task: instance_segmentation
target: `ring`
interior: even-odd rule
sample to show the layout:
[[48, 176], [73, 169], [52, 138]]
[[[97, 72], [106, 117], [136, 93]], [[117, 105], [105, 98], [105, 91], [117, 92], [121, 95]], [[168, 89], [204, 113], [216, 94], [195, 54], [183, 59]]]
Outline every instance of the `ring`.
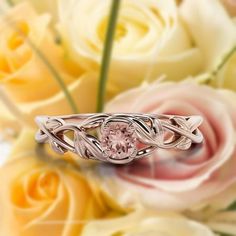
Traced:
[[201, 116], [186, 116], [168, 115], [124, 113], [94, 113], [92, 114], [83, 114], [63, 116], [40, 116], [36, 117], [36, 122], [40, 128], [35, 137], [37, 142], [42, 143], [48, 142], [56, 153], [63, 154], [68, 151], [78, 154], [81, 158], [103, 161], [118, 164], [124, 164], [149, 155], [158, 148], [169, 149], [175, 148], [182, 150], [186, 150], [190, 148], [193, 143], [200, 143], [204, 140], [201, 132], [198, 128], [201, 124], [203, 120]]

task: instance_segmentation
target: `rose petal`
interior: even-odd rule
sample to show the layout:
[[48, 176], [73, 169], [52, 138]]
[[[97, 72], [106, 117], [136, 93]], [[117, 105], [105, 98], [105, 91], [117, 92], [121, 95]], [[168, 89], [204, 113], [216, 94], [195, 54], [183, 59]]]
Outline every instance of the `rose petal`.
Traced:
[[200, 49], [204, 56], [205, 60], [204, 64], [206, 69], [210, 69], [215, 67], [226, 53], [230, 50], [235, 46], [236, 36], [236, 32], [234, 23], [221, 4], [220, 1], [214, 0], [197, 0], [199, 1], [191, 0], [187, 0], [183, 2], [181, 9], [181, 14], [191, 33], [193, 37], [195, 42]]

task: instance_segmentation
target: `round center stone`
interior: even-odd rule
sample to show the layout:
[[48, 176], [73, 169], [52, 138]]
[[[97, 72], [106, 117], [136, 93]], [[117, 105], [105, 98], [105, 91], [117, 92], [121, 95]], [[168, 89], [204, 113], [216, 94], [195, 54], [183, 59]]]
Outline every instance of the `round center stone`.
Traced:
[[102, 147], [104, 151], [110, 158], [115, 159], [122, 159], [126, 158], [130, 156], [136, 151], [137, 147], [136, 142], [137, 144], [137, 140], [134, 128], [133, 126], [127, 123], [123, 122], [111, 122], [107, 123], [102, 131], [101, 142]]

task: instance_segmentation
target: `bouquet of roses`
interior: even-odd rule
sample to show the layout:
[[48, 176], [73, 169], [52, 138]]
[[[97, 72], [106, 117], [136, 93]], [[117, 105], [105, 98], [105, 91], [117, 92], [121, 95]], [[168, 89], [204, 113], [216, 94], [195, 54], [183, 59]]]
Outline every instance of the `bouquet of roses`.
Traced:
[[[236, 0], [52, 0], [30, 1], [14, 0], [0, 0], [0, 127], [1, 131], [0, 160], [0, 236], [94, 236], [142, 235], [149, 236], [232, 236], [236, 234]], [[35, 142], [35, 132], [37, 128], [34, 120], [37, 115], [57, 115], [91, 113], [95, 112], [118, 113], [174, 114], [181, 116], [199, 115], [204, 118], [200, 130], [204, 138], [202, 143], [191, 146], [188, 150], [178, 151], [171, 149], [157, 149], [150, 156], [122, 165], [108, 165], [98, 161], [82, 159], [72, 152], [67, 152], [63, 155], [56, 154], [46, 145], [40, 145]], [[3, 153], [4, 142], [10, 145], [10, 151], [5, 159]]]

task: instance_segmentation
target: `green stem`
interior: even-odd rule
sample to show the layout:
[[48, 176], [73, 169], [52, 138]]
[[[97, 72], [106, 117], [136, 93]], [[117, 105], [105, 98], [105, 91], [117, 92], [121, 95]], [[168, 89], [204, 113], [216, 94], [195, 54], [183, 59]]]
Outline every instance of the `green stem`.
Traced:
[[212, 73], [212, 75], [216, 76], [218, 73], [224, 66], [236, 51], [236, 44], [225, 56], [221, 62]]
[[216, 78], [216, 77], [220, 71], [230, 59], [234, 54], [236, 51], [236, 44], [223, 58], [221, 62], [217, 65], [215, 69], [210, 72], [207, 77], [207, 78], [200, 80], [205, 84], [209, 84], [212, 80]]
[[109, 69], [111, 56], [112, 52], [113, 41], [118, 15], [120, 3], [120, 0], [113, 0], [110, 11], [109, 21], [108, 23], [106, 35], [104, 48], [103, 50], [102, 61], [99, 78], [98, 96], [97, 103], [97, 112], [101, 112], [103, 110], [105, 97], [106, 85]]
[[69, 105], [70, 105], [72, 110], [74, 113], [78, 113], [78, 109], [68, 89], [63, 80], [63, 79], [53, 66], [46, 57], [43, 53], [44, 52], [40, 51], [28, 38], [28, 43], [29, 43], [31, 47], [42, 61], [48, 69], [49, 71], [57, 82], [60, 87], [62, 90], [67, 100]]

